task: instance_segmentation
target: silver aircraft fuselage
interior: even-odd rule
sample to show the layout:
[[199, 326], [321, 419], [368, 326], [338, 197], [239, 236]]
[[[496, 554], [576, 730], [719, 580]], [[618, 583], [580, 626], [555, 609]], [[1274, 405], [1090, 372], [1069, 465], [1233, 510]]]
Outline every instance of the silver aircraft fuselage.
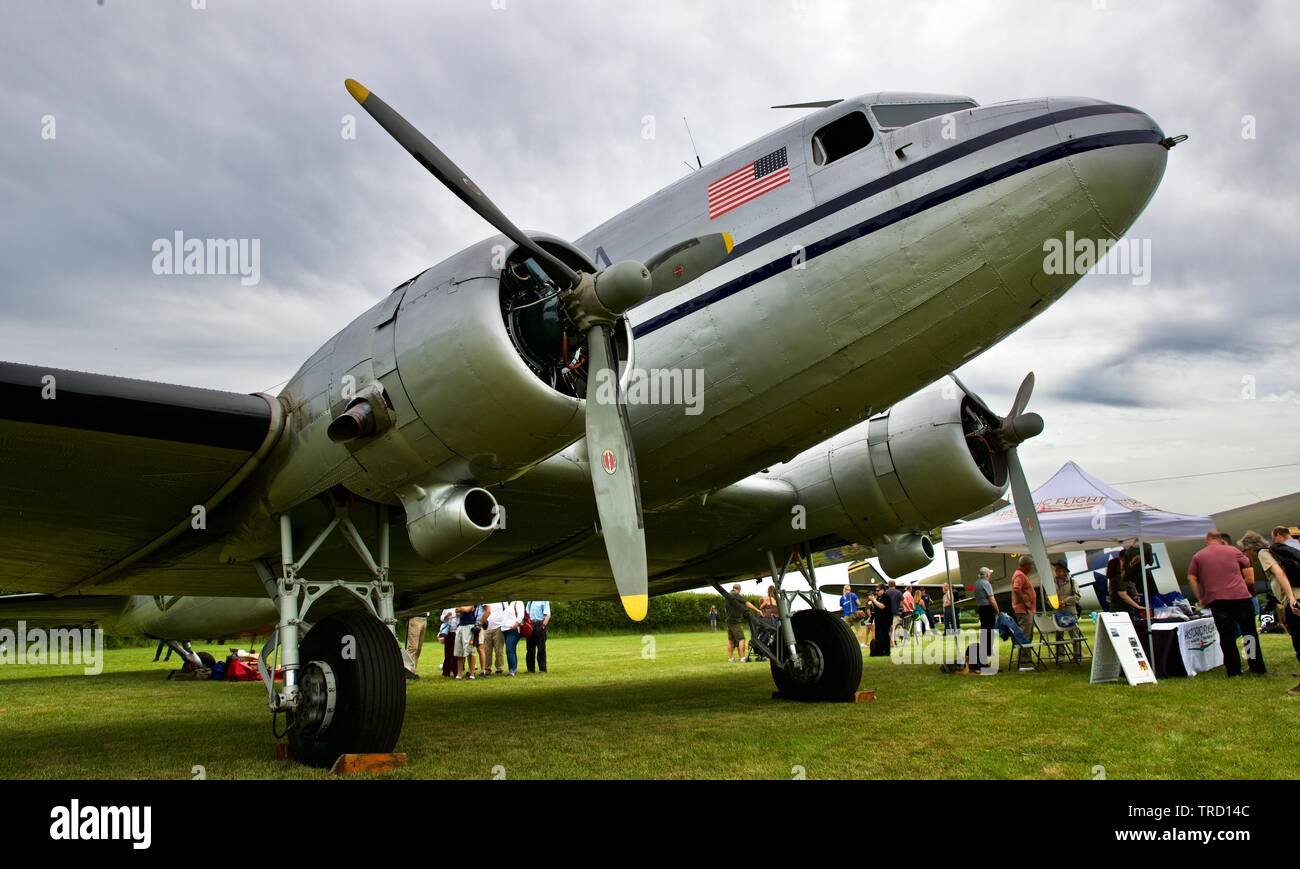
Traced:
[[[798, 498], [791, 471], [823, 459], [827, 442], [951, 372], [1040, 314], [1080, 278], [1079, 274], [1046, 274], [1043, 242], [1053, 238], [1119, 239], [1155, 193], [1166, 163], [1165, 135], [1151, 118], [1136, 109], [1084, 98], [1030, 99], [970, 108], [896, 129], [882, 128], [871, 108], [881, 104], [962, 99], [925, 94], [872, 94], [819, 110], [725, 156], [615, 216], [574, 243], [598, 266], [627, 259], [643, 260], [678, 240], [729, 231], [737, 245], [724, 266], [631, 310], [636, 368], [703, 371], [702, 413], [686, 413], [680, 404], [634, 404], [631, 419], [645, 506], [652, 592], [694, 587], [706, 579], [761, 569], [760, 551], [809, 538], [785, 521]], [[581, 440], [497, 487], [497, 499], [508, 509], [509, 527], [445, 566], [421, 562], [400, 534], [393, 534], [393, 572], [403, 608], [512, 597], [595, 597], [613, 594], [604, 549], [591, 531], [595, 509]], [[714, 181], [784, 147], [790, 180], [740, 207], [710, 218], [708, 186]], [[874, 130], [869, 146], [821, 166], [812, 151], [812, 134], [851, 112], [865, 112]], [[191, 570], [241, 571], [242, 594], [261, 596], [262, 586], [245, 558], [234, 559], [217, 542], [185, 556]], [[312, 567], [332, 578], [366, 578], [346, 544], [336, 541], [321, 548]], [[96, 594], [133, 593], [150, 586], [149, 567], [97, 587]], [[307, 365], [286, 387], [285, 394], [309, 394], [330, 369]], [[438, 304], [445, 289], [415, 281], [400, 305]], [[363, 316], [376, 320], [388, 299]]]

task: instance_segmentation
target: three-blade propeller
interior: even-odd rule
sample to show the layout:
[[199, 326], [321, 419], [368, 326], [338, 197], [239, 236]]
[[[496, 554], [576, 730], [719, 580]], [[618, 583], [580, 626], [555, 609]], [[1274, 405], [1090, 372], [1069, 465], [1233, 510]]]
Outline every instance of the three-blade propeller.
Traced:
[[639, 622], [648, 610], [648, 575], [644, 527], [636, 465], [624, 386], [619, 376], [613, 330], [629, 308], [646, 299], [676, 289], [721, 264], [734, 248], [730, 234], [722, 233], [686, 240], [651, 258], [646, 264], [622, 261], [594, 275], [574, 270], [521, 231], [453, 161], [388, 104], [354, 80], [344, 82], [350, 95], [415, 159], [482, 218], [533, 257], [564, 295], [566, 313], [578, 329], [587, 335], [589, 365], [585, 413], [586, 446], [601, 531], [620, 598], [628, 615]]
[[990, 433], [995, 447], [1000, 448], [1005, 454], [1014, 506], [1038, 573], [1040, 583], [1045, 584], [1052, 574], [1045, 541], [1037, 517], [1036, 508], [1017, 451], [1018, 445], [1040, 434], [1044, 428], [1044, 421], [1038, 414], [1025, 411], [1033, 391], [1035, 378], [1031, 371], [1019, 387], [1011, 409], [1005, 417], [993, 412], [982, 398], [965, 386], [955, 373], [950, 376], [960, 389], [991, 419], [998, 423]]

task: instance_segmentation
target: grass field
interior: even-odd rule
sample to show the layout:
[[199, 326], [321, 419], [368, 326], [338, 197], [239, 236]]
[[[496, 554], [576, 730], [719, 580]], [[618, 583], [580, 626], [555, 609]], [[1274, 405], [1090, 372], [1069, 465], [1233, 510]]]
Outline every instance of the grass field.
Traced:
[[[1300, 712], [1300, 699], [1287, 696], [1297, 665], [1285, 635], [1263, 638], [1270, 676], [1225, 680], [1221, 670], [1192, 679], [1170, 679], [1156, 686], [1092, 685], [1079, 669], [982, 677], [943, 676], [935, 665], [898, 666], [885, 659], [867, 659], [862, 687], [878, 691], [875, 702], [809, 705], [770, 700], [771, 680], [766, 664], [726, 664], [723, 633], [657, 635], [651, 651], [641, 636], [554, 637], [549, 644], [551, 673], [457, 683], [437, 676], [442, 647], [428, 645], [421, 669], [424, 678], [410, 686], [406, 724], [398, 749], [409, 753], [410, 763], [398, 776], [438, 778], [789, 778], [803, 772], [810, 778], [1091, 778], [1101, 766], [1108, 778], [1277, 778], [1294, 774], [1283, 750]], [[191, 778], [194, 766], [204, 766], [208, 778], [309, 778], [324, 773], [278, 761], [260, 683], [168, 682], [150, 647], [107, 650], [104, 674], [86, 678], [74, 667], [0, 665], [0, 778]]]

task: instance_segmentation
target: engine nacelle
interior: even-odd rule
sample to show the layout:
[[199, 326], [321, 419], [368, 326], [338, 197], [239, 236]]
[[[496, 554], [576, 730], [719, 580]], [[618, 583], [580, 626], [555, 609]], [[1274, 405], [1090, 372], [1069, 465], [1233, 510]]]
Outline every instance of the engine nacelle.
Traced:
[[925, 567], [935, 555], [927, 534], [935, 528], [969, 515], [997, 500], [1007, 487], [1005, 458], [976, 435], [981, 423], [961, 390], [954, 387], [917, 394], [833, 438], [828, 445], [801, 455], [777, 473], [795, 485], [806, 512], [810, 532], [831, 531], [852, 541], [875, 546], [885, 572], [895, 576]]
[[403, 487], [398, 493], [406, 512], [408, 534], [414, 549], [423, 559], [435, 564], [445, 564], [488, 538], [498, 525], [499, 506], [492, 494], [482, 488], [436, 484], [428, 487], [414, 485]]
[[[530, 260], [517, 260], [513, 244], [498, 236], [472, 246], [400, 286], [320, 348], [280, 394], [289, 415], [288, 436], [270, 470], [269, 506], [277, 513], [338, 484], [370, 500], [397, 504], [399, 490], [411, 484], [493, 484], [514, 478], [582, 437], [585, 372], [579, 358], [586, 341], [561, 315], [542, 274]], [[593, 272], [594, 267], [576, 248], [547, 236], [535, 235], [538, 241], [573, 267]]]
[[[500, 236], [477, 243], [398, 287], [314, 354], [280, 394], [288, 416], [286, 435], [264, 467], [267, 514], [281, 513], [337, 485], [371, 501], [404, 505], [412, 544], [425, 559], [442, 563], [486, 538], [495, 524], [483, 511], [497, 504], [483, 488], [514, 478], [580, 439], [584, 435], [583, 398], [586, 387], [586, 338], [565, 312], [560, 295], [536, 262]], [[596, 271], [577, 248], [550, 236], [532, 237], [575, 270]], [[622, 357], [628, 353], [630, 336], [625, 320], [615, 342]]]
[[933, 560], [935, 553], [933, 544], [928, 535], [913, 533], [898, 535], [884, 535], [875, 541], [876, 553], [882, 569], [887, 576], [898, 577], [925, 567]]

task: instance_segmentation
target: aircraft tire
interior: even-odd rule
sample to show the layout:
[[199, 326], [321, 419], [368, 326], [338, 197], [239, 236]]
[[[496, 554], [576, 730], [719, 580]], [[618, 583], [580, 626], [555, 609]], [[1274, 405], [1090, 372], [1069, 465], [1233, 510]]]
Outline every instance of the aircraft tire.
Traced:
[[406, 704], [406, 680], [401, 654], [393, 634], [383, 623], [367, 612], [347, 611], [330, 615], [314, 625], [300, 644], [301, 675], [305, 681], [313, 661], [327, 665], [335, 682], [336, 698], [332, 720], [323, 732], [316, 732], [306, 714], [289, 713], [289, 754], [301, 763], [316, 767], [330, 767], [340, 755], [347, 753], [390, 753], [395, 746], [402, 730]]
[[851, 629], [836, 615], [825, 610], [808, 609], [792, 614], [792, 622], [796, 643], [813, 665], [813, 671], [806, 676], [790, 673], [772, 661], [771, 668], [773, 679], [782, 698], [811, 702], [845, 702], [853, 699], [861, 682], [862, 672], [862, 657], [859, 644]]

